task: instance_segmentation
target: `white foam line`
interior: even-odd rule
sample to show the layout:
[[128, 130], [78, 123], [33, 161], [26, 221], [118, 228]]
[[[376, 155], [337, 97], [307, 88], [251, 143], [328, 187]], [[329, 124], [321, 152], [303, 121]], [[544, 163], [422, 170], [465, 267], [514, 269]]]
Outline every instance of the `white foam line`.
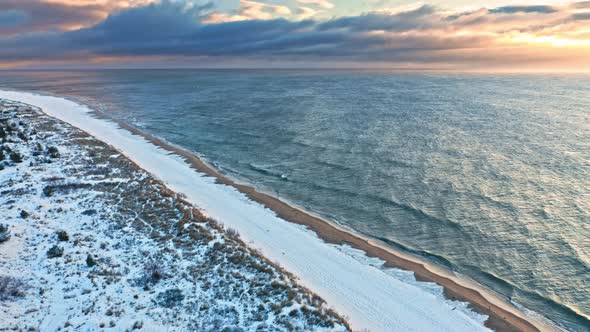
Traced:
[[262, 205], [252, 201], [232, 187], [216, 184], [213, 178], [207, 177], [191, 168], [181, 157], [164, 150], [110, 121], [96, 118], [89, 108], [65, 99], [22, 92], [0, 91], [0, 98], [24, 102], [42, 108], [45, 113], [81, 129], [116, 148], [147, 171], [164, 182], [172, 190], [185, 194], [188, 200], [205, 210], [207, 214], [228, 226], [237, 229], [245, 241], [261, 251], [263, 255], [276, 262], [300, 278], [301, 283], [321, 296], [338, 312], [347, 317], [355, 330], [386, 331], [474, 331], [487, 330], [477, 315], [470, 315], [461, 310], [456, 310], [442, 297], [400, 280], [380, 268], [364, 263], [332, 245], [326, 244], [313, 233], [303, 227], [281, 219], [272, 211]]

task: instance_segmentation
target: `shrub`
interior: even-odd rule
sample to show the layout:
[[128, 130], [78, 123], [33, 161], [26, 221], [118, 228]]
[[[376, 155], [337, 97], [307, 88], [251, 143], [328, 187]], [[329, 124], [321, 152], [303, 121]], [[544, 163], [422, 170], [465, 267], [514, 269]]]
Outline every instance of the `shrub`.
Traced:
[[49, 185], [45, 186], [43, 189], [43, 193], [46, 197], [50, 197], [54, 195], [56, 193], [68, 193], [72, 191], [77, 190], [84, 189], [92, 187], [92, 185], [87, 183], [65, 183], [67, 184]]
[[28, 218], [29, 214], [27, 211], [23, 210], [21, 210], [20, 215], [21, 218], [24, 219]]
[[154, 284], [158, 282], [162, 279], [166, 277], [166, 276], [165, 272], [163, 268], [160, 264], [153, 262], [148, 262], [144, 267], [144, 279], [147, 283], [151, 283]]
[[232, 228], [227, 228], [226, 232], [229, 237], [235, 239], [239, 239], [240, 237], [240, 235], [238, 231]]
[[54, 187], [50, 185], [49, 185], [43, 188], [43, 194], [47, 197], [51, 197], [53, 195]]
[[154, 301], [161, 306], [168, 308], [172, 308], [177, 306], [183, 301], [184, 297], [181, 290], [177, 288], [173, 289], [169, 289], [163, 292], [159, 293], [157, 297]]
[[60, 156], [59, 152], [57, 148], [53, 146], [49, 146], [47, 150], [51, 158], [58, 158]]
[[69, 236], [67, 232], [63, 230], [59, 230], [61, 231], [57, 231], [56, 233], [59, 241], [69, 241]]
[[36, 143], [35, 147], [32, 154], [34, 156], [38, 156], [42, 153], [43, 149], [43, 147], [40, 143]]
[[12, 151], [10, 154], [10, 159], [15, 163], [21, 163], [23, 160], [23, 158], [21, 154], [17, 152]]
[[11, 237], [10, 231], [6, 225], [2, 224], [0, 224], [0, 243], [3, 243], [9, 240]]
[[85, 210], [80, 214], [87, 216], [91, 216], [96, 214], [98, 212], [94, 209], [87, 209], [89, 210]]
[[26, 142], [27, 140], [28, 142], [28, 138], [24, 132], [20, 131], [19, 131], [17, 135], [21, 140]]
[[55, 258], [63, 256], [64, 250], [64, 248], [56, 245], [52, 246], [47, 252], [47, 257], [50, 258]]
[[24, 297], [27, 285], [19, 279], [9, 276], [0, 276], [0, 300], [6, 300], [11, 298], [20, 297]]
[[86, 259], [86, 263], [88, 267], [92, 267], [96, 265], [96, 261], [91, 254], [88, 254]]

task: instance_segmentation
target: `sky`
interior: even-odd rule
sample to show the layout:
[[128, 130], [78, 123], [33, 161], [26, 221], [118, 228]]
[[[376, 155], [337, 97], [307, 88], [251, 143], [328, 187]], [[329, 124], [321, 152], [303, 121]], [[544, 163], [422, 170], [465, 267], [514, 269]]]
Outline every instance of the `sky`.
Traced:
[[536, 0], [466, 1], [462, 0], [422, 2], [407, 0], [0, 0], [0, 69], [27, 68], [165, 68], [188, 67], [211, 68], [375, 68], [413, 70], [487, 71], [527, 71], [590, 72], [590, 1], [548, 1]]

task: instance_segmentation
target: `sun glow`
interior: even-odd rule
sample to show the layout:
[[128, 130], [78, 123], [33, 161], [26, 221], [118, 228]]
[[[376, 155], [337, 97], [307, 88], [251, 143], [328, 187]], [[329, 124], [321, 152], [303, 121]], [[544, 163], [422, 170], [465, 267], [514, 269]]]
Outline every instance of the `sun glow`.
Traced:
[[529, 34], [519, 34], [519, 35], [508, 37], [508, 41], [518, 44], [531, 44], [544, 45], [554, 47], [586, 47], [590, 48], [590, 40], [586, 39], [573, 39], [565, 38], [558, 36], [554, 35], [550, 36], [537, 36]]

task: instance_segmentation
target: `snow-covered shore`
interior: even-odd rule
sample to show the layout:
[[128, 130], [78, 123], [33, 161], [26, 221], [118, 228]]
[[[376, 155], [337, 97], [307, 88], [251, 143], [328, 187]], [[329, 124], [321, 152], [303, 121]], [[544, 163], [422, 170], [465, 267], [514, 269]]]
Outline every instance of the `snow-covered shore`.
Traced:
[[238, 233], [205, 216], [196, 208], [109, 146], [80, 130], [44, 114], [30, 106], [0, 99], [0, 330], [55, 331], [135, 330], [160, 331], [238, 331], [251, 330], [274, 331], [347, 331], [346, 322], [319, 297], [298, 284], [294, 277], [246, 246], [240, 239]]
[[70, 124], [113, 146], [141, 167], [162, 181], [169, 188], [184, 195], [188, 201], [203, 209], [206, 214], [239, 231], [243, 240], [252, 247], [259, 249], [262, 254], [298, 277], [301, 283], [322, 297], [341, 314], [348, 317], [354, 330], [367, 329], [371, 331], [472, 331], [487, 330], [482, 324], [486, 317], [477, 314], [465, 308], [465, 304], [444, 299], [441, 287], [431, 285], [423, 287], [408, 279], [407, 273], [394, 273], [367, 263], [359, 253], [341, 246], [326, 244], [311, 231], [277, 217], [274, 212], [261, 205], [250, 200], [234, 188], [216, 183], [214, 179], [197, 172], [186, 163], [183, 158], [159, 147], [107, 120], [96, 118], [91, 110], [86, 107], [61, 98], [36, 95], [29, 93], [0, 91], [0, 98], [20, 101], [42, 108], [47, 114]]

